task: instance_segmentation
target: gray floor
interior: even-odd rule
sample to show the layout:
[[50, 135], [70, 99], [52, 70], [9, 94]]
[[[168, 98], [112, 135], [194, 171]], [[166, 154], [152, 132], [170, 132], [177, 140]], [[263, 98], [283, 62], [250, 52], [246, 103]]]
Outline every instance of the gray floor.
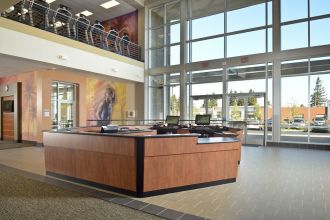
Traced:
[[153, 197], [144, 199], [145, 202], [212, 219], [231, 220], [240, 219], [263, 219], [267, 220], [272, 219], [283, 219], [315, 220], [319, 219], [326, 220], [330, 220], [330, 151], [326, 151], [299, 149], [260, 147], [243, 147], [241, 164], [239, 168], [239, 174], [236, 183], [228, 184], [212, 187]]

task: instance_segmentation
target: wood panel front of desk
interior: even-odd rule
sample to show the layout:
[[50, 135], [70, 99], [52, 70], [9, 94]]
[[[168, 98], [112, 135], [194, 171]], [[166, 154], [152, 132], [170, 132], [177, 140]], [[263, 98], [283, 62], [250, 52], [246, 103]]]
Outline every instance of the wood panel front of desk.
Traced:
[[154, 191], [194, 185], [219, 181], [235, 179], [237, 175], [237, 164], [240, 142], [205, 144], [197, 144], [197, 137], [184, 137], [174, 138], [146, 138], [144, 144], [144, 173], [143, 190], [145, 193]]
[[89, 135], [58, 133], [44, 132], [45, 159], [46, 171], [49, 172], [101, 184], [133, 192], [136, 191], [136, 169], [136, 140], [133, 138]]

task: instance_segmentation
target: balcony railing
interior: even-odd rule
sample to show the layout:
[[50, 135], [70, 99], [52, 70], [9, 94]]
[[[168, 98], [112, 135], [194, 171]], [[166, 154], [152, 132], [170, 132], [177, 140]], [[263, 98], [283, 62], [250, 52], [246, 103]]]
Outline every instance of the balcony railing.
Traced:
[[97, 24], [91, 25], [89, 20], [84, 17], [74, 18], [71, 12], [64, 8], [59, 8], [56, 10], [51, 9], [49, 4], [43, 1], [27, 0], [23, 0], [2, 13], [1, 16], [13, 20], [62, 36], [78, 41], [109, 51], [140, 61], [144, 61], [141, 55], [141, 47], [138, 45], [128, 40], [123, 37], [119, 37], [117, 32], [113, 30], [106, 32], [101, 24]]

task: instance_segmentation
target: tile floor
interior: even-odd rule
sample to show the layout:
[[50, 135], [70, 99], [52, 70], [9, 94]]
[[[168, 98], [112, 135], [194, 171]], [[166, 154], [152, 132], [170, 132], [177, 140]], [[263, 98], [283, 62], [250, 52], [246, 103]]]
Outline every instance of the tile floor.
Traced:
[[[139, 199], [141, 201], [177, 211], [212, 219], [267, 219], [286, 219], [313, 220], [315, 219], [330, 220], [330, 151], [285, 148], [243, 147], [241, 164], [239, 168], [239, 174], [236, 183], [229, 184], [206, 188]], [[32, 147], [30, 148], [25, 148], [5, 150], [0, 150], [0, 164], [4, 164], [10, 166], [39, 174], [44, 174], [44, 165], [43, 149]]]

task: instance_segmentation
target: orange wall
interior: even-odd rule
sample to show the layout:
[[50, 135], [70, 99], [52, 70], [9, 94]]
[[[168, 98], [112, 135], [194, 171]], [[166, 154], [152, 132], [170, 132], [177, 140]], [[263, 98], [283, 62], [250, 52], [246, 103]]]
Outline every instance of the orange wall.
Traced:
[[103, 97], [104, 92], [104, 88], [110, 85], [116, 89], [117, 100], [113, 108], [113, 119], [118, 119], [122, 120], [126, 119], [126, 111], [138, 109], [139, 100], [136, 101], [135, 90], [136, 84], [134, 83], [115, 80], [107, 78], [100, 78], [82, 73], [73, 72], [62, 70], [49, 70], [45, 69], [32, 72], [23, 73], [8, 77], [0, 78], [0, 84], [7, 84], [15, 82], [22, 82], [22, 104], [23, 108], [22, 115], [22, 140], [36, 141], [42, 143], [42, 131], [50, 129], [52, 122], [51, 117], [44, 117], [44, 111], [51, 111], [51, 85], [52, 81], [60, 81], [78, 84], [79, 86], [79, 99], [78, 103], [79, 119], [76, 124], [79, 126], [86, 126], [86, 121], [89, 119], [95, 119], [93, 113], [96, 100], [95, 97]]

